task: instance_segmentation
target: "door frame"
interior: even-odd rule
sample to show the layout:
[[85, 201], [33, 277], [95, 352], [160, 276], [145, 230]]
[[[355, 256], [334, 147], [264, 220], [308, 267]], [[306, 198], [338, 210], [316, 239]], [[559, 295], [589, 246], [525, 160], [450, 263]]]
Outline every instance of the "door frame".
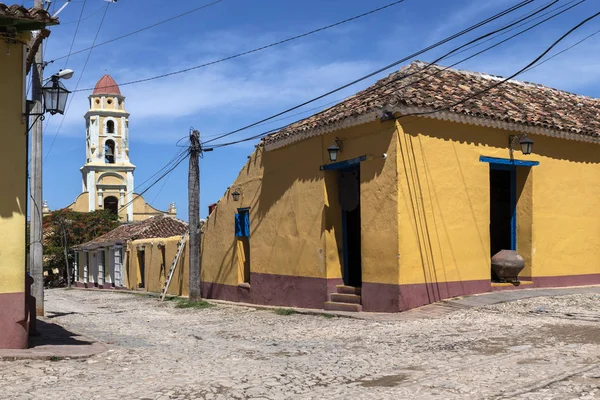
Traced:
[[[516, 216], [517, 212], [517, 177], [516, 175], [518, 166], [529, 167], [540, 165], [538, 161], [528, 161], [508, 159], [480, 156], [480, 162], [490, 163], [489, 170], [501, 170], [510, 171], [511, 174], [510, 179], [510, 188], [511, 226], [511, 250], [516, 250], [517, 244], [517, 220]], [[488, 189], [490, 184], [489, 179], [489, 172], [488, 175]]]
[[[342, 279], [344, 280], [349, 277], [350, 269], [349, 271], [348, 248], [347, 225], [347, 212], [342, 210], [342, 246], [343, 264]], [[366, 155], [343, 161], [327, 164], [320, 166], [320, 171], [338, 171], [351, 169], [355, 166], [358, 166], [360, 171], [359, 164], [367, 159]], [[361, 241], [361, 259], [362, 257], [362, 239]], [[361, 276], [362, 274], [362, 259], [361, 261]], [[361, 235], [362, 233], [362, 225], [361, 227]]]

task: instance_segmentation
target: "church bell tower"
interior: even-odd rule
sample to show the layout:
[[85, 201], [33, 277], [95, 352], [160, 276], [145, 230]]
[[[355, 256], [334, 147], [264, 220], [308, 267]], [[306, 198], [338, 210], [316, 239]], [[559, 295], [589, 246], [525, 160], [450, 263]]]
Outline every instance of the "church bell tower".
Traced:
[[133, 174], [135, 167], [129, 160], [128, 134], [129, 114], [125, 109], [125, 97], [121, 95], [120, 89], [112, 77], [107, 74], [98, 81], [93, 92], [89, 97], [89, 111], [85, 114], [86, 126], [86, 164], [81, 168], [83, 192], [89, 192], [89, 211], [94, 211], [100, 209], [106, 209], [118, 214], [121, 221], [133, 221], [134, 208], [133, 203], [134, 179]]

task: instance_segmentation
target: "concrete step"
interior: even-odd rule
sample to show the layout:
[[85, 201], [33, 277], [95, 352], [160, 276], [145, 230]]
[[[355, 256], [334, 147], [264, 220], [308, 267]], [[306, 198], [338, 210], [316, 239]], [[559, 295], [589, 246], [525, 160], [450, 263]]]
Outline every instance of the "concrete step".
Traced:
[[361, 289], [360, 287], [356, 287], [343, 285], [336, 285], [336, 289], [337, 293], [344, 294], [349, 294], [360, 295], [361, 293]]
[[358, 312], [362, 311], [362, 306], [359, 304], [344, 303], [328, 301], [329, 302], [325, 302], [324, 306], [325, 310], [334, 311]]
[[332, 302], [336, 302], [354, 304], [360, 304], [361, 300], [360, 296], [355, 294], [337, 293], [330, 293], [329, 296], [329, 300]]

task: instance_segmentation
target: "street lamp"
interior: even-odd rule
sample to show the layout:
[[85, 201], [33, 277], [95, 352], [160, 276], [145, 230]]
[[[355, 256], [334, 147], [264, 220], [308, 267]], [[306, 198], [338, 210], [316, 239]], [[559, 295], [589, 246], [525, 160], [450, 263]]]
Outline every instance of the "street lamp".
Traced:
[[232, 194], [231, 192], [231, 195], [233, 199], [233, 201], [237, 202], [237, 200], [238, 202], [241, 194], [238, 190], [237, 188]]
[[530, 155], [532, 151], [533, 147], [534, 141], [525, 134], [519, 135], [513, 135], [509, 136], [509, 145], [510, 159], [513, 160], [513, 151], [517, 149], [519, 145], [521, 150], [524, 155]]
[[58, 72], [50, 77], [48, 82], [41, 88], [43, 96], [43, 108], [41, 113], [32, 113], [31, 110], [34, 105], [34, 101], [27, 101], [28, 105], [28, 111], [27, 116], [37, 116], [43, 120], [45, 112], [49, 112], [51, 115], [60, 114], [64, 114], [69, 93], [71, 93], [60, 81], [60, 79], [70, 79], [73, 75], [73, 70], [69, 69], [65, 69]]
[[336, 162], [338, 157], [338, 153], [342, 150], [343, 146], [343, 142], [338, 138], [336, 138], [334, 142], [331, 146], [329, 146], [327, 150], [328, 150], [329, 158], [331, 162]]
[[51, 115], [60, 114], [64, 114], [69, 93], [71, 92], [61, 83], [57, 75], [53, 75], [50, 81], [45, 84], [42, 89], [45, 111], [50, 113]]

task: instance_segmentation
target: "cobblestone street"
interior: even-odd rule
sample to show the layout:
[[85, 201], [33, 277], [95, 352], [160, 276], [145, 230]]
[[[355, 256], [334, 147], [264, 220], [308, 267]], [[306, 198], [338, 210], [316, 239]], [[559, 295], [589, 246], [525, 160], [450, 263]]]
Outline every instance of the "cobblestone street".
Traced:
[[45, 361], [35, 360], [0, 362], [0, 398], [12, 399], [228, 399], [232, 398], [305, 399], [379, 398], [402, 399], [600, 399], [600, 295], [592, 294], [537, 298], [457, 311], [436, 317], [407, 320], [369, 320], [301, 314], [279, 315], [273, 311], [219, 304], [208, 309], [178, 309], [173, 300], [160, 304], [156, 298], [122, 293], [57, 289], [46, 291], [48, 321], [107, 344], [109, 350], [90, 359]]

